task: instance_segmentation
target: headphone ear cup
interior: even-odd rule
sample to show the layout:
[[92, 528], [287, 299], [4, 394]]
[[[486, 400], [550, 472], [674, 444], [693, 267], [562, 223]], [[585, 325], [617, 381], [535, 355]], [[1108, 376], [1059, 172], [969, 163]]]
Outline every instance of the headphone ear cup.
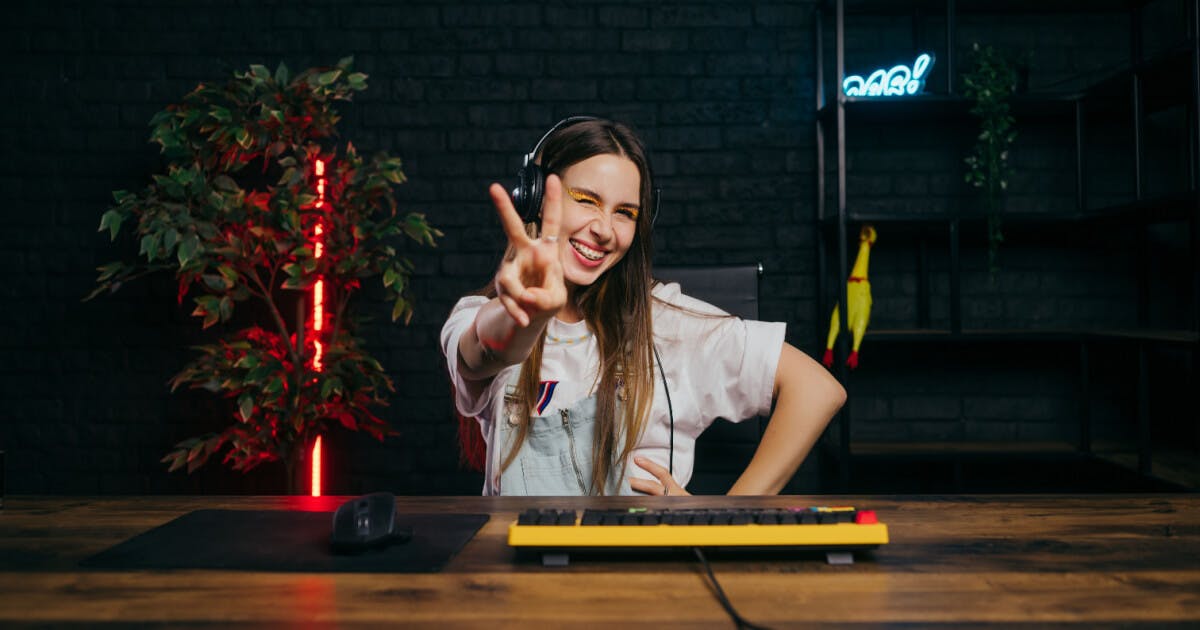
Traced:
[[539, 165], [531, 162], [520, 169], [518, 173], [518, 182], [517, 187], [513, 192], [514, 207], [525, 223], [535, 222], [541, 209], [544, 192], [545, 175]]

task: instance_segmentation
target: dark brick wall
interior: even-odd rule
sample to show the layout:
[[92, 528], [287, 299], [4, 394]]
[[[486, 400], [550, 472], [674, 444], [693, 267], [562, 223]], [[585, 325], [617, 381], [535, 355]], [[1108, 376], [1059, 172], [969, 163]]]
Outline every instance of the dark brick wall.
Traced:
[[[817, 313], [814, 216], [813, 27], [810, 2], [624, 2], [616, 0], [511, 4], [483, 2], [126, 2], [25, 2], [8, 11], [0, 35], [9, 78], [0, 115], [5, 228], [0, 234], [1, 322], [7, 331], [0, 343], [0, 448], [6, 450], [10, 493], [267, 492], [281, 489], [280, 473], [271, 467], [243, 476], [213, 465], [193, 475], [167, 475], [158, 460], [176, 440], [225, 426], [230, 409], [199, 394], [168, 394], [166, 380], [189, 359], [188, 346], [208, 338], [175, 300], [169, 278], [148, 279], [86, 304], [96, 265], [133, 252], [131, 242], [112, 243], [94, 231], [114, 189], [138, 189], [160, 166], [145, 123], [201, 81], [220, 80], [254, 62], [300, 69], [354, 55], [371, 88], [343, 111], [342, 136], [364, 149], [385, 149], [403, 158], [409, 181], [397, 193], [402, 209], [423, 211], [446, 234], [436, 250], [412, 250], [418, 308], [411, 326], [392, 325], [369, 289], [358, 306], [376, 319], [361, 332], [397, 383], [397, 396], [383, 414], [403, 435], [381, 446], [356, 435], [332, 434], [330, 492], [477, 493], [480, 479], [457, 468], [448, 388], [436, 343], [440, 325], [456, 298], [488, 280], [499, 252], [499, 230], [484, 193], [488, 182], [511, 177], [522, 155], [552, 122], [576, 112], [625, 119], [641, 130], [653, 151], [664, 199], [656, 240], [660, 264], [764, 263], [762, 317], [789, 322], [789, 341], [818, 354], [828, 313]], [[878, 346], [863, 351], [869, 366], [854, 404], [867, 414], [866, 434], [901, 439], [958, 436], [965, 431], [1005, 439], [1056, 432], [1073, 414], [1069, 361], [1049, 361], [1030, 374], [1023, 356], [949, 356], [906, 363], [923, 350]], [[989, 284], [978, 246], [968, 254], [964, 314], [983, 325], [1084, 322], [1100, 317], [1127, 321], [1132, 291], [1119, 241], [1115, 256], [1086, 242], [1066, 249], [1042, 243], [1023, 254], [1014, 246], [998, 284]], [[966, 204], [959, 165], [967, 143], [953, 130], [900, 129], [851, 138], [852, 187], [866, 202], [924, 211]], [[1118, 19], [1041, 18], [963, 25], [964, 43], [977, 39], [1035, 51], [1034, 86], [1085, 79], [1121, 59], [1124, 36]], [[1065, 131], [1023, 134], [1013, 204], [1049, 210], [1072, 193], [1062, 177]], [[879, 324], [912, 325], [915, 289], [912, 242], [884, 234], [872, 270]], [[893, 20], [868, 20], [850, 39], [853, 60], [909, 48], [912, 29]], [[947, 275], [940, 272], [934, 286], [934, 320], [946, 319]], [[921, 28], [923, 40], [940, 41], [936, 19]]]

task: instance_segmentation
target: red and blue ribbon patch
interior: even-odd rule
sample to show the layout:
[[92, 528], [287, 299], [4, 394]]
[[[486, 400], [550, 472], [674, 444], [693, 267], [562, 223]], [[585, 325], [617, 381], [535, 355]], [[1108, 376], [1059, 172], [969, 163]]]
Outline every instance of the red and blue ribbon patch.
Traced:
[[552, 397], [558, 381], [540, 381], [538, 388], [537, 402], [536, 405], [537, 413], [540, 415], [548, 405]]

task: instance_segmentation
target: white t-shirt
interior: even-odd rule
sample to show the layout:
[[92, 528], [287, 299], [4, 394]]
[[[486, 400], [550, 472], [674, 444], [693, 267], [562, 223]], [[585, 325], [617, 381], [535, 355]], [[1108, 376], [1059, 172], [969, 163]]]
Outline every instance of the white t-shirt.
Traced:
[[[693, 473], [695, 439], [718, 417], [736, 421], [770, 413], [775, 375], [785, 336], [785, 324], [744, 320], [729, 316], [714, 306], [681, 293], [679, 284], [655, 285], [651, 294], [675, 308], [652, 301], [654, 338], [666, 377], [674, 419], [674, 479], [685, 487]], [[502, 417], [505, 389], [520, 371], [520, 365], [508, 366], [488, 382], [467, 382], [458, 373], [458, 346], [461, 335], [472, 325], [478, 311], [489, 300], [479, 295], [460, 298], [442, 329], [441, 341], [456, 394], [456, 408], [464, 416], [477, 418], [488, 448], [483, 495], [495, 495], [503, 453], [492, 445], [498, 444], [496, 418]], [[599, 356], [597, 344], [585, 322], [566, 323], [553, 318], [547, 327], [539, 382], [555, 382], [551, 392], [538, 401], [537, 415], [548, 415], [592, 394], [598, 380]], [[670, 412], [660, 373], [655, 365], [654, 396], [645, 432], [633, 452], [668, 468], [671, 434]], [[626, 474], [652, 480], [650, 474], [629, 461]]]

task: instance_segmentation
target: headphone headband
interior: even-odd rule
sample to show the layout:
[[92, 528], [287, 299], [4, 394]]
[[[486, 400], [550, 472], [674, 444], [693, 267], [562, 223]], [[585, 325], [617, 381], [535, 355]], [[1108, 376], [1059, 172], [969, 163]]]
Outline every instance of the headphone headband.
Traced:
[[538, 141], [530, 152], [524, 156], [523, 167], [531, 164], [536, 157], [546, 139], [555, 132], [564, 127], [580, 122], [592, 120], [600, 120], [597, 117], [584, 115], [572, 116], [562, 119], [547, 131]]
[[[522, 165], [517, 174], [517, 186], [509, 192], [515, 208], [525, 223], [530, 223], [536, 221], [543, 199], [546, 174], [541, 167], [534, 161], [546, 140], [558, 130], [580, 122], [598, 120], [602, 120], [596, 116], [578, 115], [568, 117], [561, 120], [544, 133], [529, 153], [525, 154]], [[660, 189], [654, 188], [651, 192], [651, 226], [657, 219], [660, 194]], [[648, 156], [646, 167], [649, 179], [653, 180], [649, 172]]]

